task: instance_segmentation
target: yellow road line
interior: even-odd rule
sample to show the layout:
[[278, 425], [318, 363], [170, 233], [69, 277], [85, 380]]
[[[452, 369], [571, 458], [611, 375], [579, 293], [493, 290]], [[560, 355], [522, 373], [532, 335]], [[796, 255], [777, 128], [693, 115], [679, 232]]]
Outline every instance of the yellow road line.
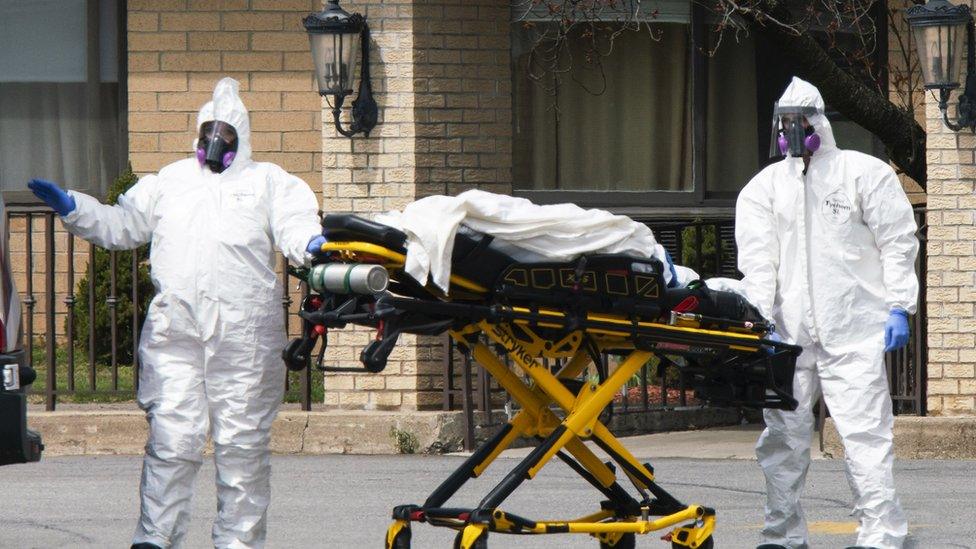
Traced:
[[819, 534], [846, 535], [856, 533], [858, 526], [857, 522], [816, 521], [808, 523], [808, 529], [810, 533]]

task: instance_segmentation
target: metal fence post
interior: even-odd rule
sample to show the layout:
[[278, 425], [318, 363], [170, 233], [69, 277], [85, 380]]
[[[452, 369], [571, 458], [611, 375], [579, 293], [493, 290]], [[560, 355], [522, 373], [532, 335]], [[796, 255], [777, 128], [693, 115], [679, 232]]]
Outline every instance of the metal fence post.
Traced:
[[138, 348], [140, 336], [139, 315], [139, 271], [138, 248], [131, 251], [131, 279], [132, 289], [131, 293], [132, 313], [131, 321], [132, 323], [132, 331], [131, 335], [132, 339], [132, 365], [133, 387], [134, 391], [138, 392], [140, 363], [139, 358]]
[[68, 375], [67, 386], [68, 391], [75, 392], [75, 354], [74, 350], [75, 334], [75, 312], [74, 307], [76, 300], [74, 292], [74, 237], [68, 232], [67, 237], [67, 293], [64, 302], [66, 309], [66, 326]]
[[54, 212], [45, 215], [45, 299], [46, 303], [45, 320], [46, 338], [45, 336], [47, 371], [47, 409], [52, 411], [56, 409], [57, 394], [56, 347], [55, 310], [56, 306], [55, 287], [55, 263]]
[[110, 251], [110, 282], [109, 295], [107, 299], [110, 315], [110, 328], [111, 362], [112, 390], [118, 392], [118, 306], [119, 300], [117, 294], [117, 273], [118, 259], [116, 250]]
[[465, 450], [470, 451], [474, 449], [475, 440], [474, 433], [473, 401], [472, 394], [472, 378], [471, 371], [472, 361], [470, 352], [463, 352], [462, 380], [462, 404], [464, 428], [464, 446]]
[[88, 297], [88, 356], [89, 360], [88, 365], [89, 388], [92, 393], [96, 392], [97, 388], [95, 339], [95, 328], [96, 324], [95, 311], [96, 288], [95, 279], [95, 267], [96, 249], [94, 244], [89, 244], [88, 287], [89, 292]]
[[454, 348], [453, 341], [449, 335], [444, 335], [442, 339], [443, 357], [442, 361], [443, 377], [443, 393], [442, 410], [446, 411], [450, 411], [454, 410], [454, 382], [453, 378], [454, 374], [454, 363], [453, 356]]

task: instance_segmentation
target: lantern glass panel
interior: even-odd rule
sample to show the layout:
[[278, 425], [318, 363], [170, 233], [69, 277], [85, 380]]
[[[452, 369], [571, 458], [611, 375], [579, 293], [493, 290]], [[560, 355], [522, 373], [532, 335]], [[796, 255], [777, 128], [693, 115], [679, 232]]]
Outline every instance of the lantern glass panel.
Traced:
[[353, 82], [357, 58], [360, 33], [344, 33], [340, 34], [324, 33], [314, 33], [309, 35], [313, 59], [319, 91], [321, 95], [347, 95], [352, 93]]
[[951, 89], [960, 86], [960, 65], [966, 54], [965, 40], [966, 36], [966, 23], [959, 24], [918, 26], [913, 29], [920, 63], [926, 88], [939, 89]]

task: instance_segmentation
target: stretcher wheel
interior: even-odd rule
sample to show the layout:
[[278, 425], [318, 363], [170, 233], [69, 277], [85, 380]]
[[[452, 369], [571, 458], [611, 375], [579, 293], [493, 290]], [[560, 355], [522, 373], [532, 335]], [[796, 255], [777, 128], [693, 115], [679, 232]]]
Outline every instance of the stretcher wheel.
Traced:
[[600, 549], [636, 549], [636, 535], [633, 533], [626, 533], [617, 541], [616, 545], [612, 546], [606, 543], [600, 542]]
[[[698, 549], [714, 549], [714, 544], [713, 537], [709, 536], [701, 545], [699, 545]], [[688, 549], [686, 545], [681, 545], [675, 542], [672, 542], [672, 549]]]
[[[487, 530], [480, 535], [470, 549], [487, 549], [487, 539], [488, 535]], [[461, 530], [456, 534], [453, 545], [453, 549], [461, 549], [461, 543], [464, 531]]]
[[412, 533], [410, 528], [404, 528], [393, 538], [392, 544], [388, 545], [387, 549], [411, 549], [411, 537]]

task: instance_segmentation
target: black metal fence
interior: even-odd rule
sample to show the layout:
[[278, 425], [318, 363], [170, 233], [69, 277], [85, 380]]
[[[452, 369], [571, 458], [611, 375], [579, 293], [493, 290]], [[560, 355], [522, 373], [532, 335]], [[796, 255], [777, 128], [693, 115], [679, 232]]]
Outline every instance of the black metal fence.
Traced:
[[[145, 268], [139, 269], [145, 254], [102, 250], [59, 229], [54, 213], [49, 208], [28, 206], [11, 206], [6, 209], [7, 234], [16, 242], [11, 247], [11, 261], [22, 302], [24, 343], [28, 357], [40, 376], [32, 387], [32, 394], [42, 394], [46, 410], [54, 410], [59, 402], [69, 398], [95, 402], [132, 399], [138, 387], [138, 345], [145, 304], [150, 296], [146, 295]], [[313, 377], [309, 368], [302, 372], [289, 374], [286, 380], [286, 400], [299, 402], [304, 410], [311, 409]], [[287, 326], [294, 294], [286, 291], [281, 303]], [[80, 341], [77, 333], [80, 319], [87, 328], [87, 337]], [[287, 260], [281, 258], [280, 275], [287, 285]], [[79, 295], [87, 292], [84, 310], [79, 310]], [[101, 315], [108, 315], [107, 323], [96, 320]], [[107, 254], [107, 261], [97, 259], [98, 254]], [[119, 327], [126, 327], [131, 333], [122, 333]], [[95, 327], [100, 324], [107, 329], [102, 332]], [[132, 305], [120, 310], [124, 302]]]
[[916, 207], [915, 217], [918, 227], [917, 236], [921, 245], [915, 267], [919, 282], [919, 297], [917, 306], [918, 312], [910, 317], [911, 336], [908, 346], [896, 351], [887, 353], [885, 359], [894, 412], [899, 415], [926, 415], [927, 341], [926, 291], [927, 285], [927, 221], [924, 207]]
[[[122, 301], [120, 273], [124, 271], [131, 277], [125, 297], [134, 305], [148, 297], [139, 293], [140, 255], [127, 252], [107, 252], [59, 230], [55, 214], [45, 207], [8, 206], [5, 221], [11, 239], [20, 239], [10, 250], [24, 310], [24, 342], [40, 380], [32, 386], [34, 394], [42, 394], [46, 408], [54, 411], [60, 396], [90, 399], [131, 399], [138, 385], [138, 344], [141, 319], [138, 307], [128, 308], [129, 322], [122, 322], [119, 306]], [[696, 270], [703, 278], [718, 276], [737, 277], [733, 218], [648, 222], [659, 242], [669, 251], [676, 262]], [[917, 264], [921, 287], [919, 313], [912, 317], [912, 338], [908, 347], [885, 356], [896, 414], [925, 415], [926, 320], [925, 315], [926, 229], [924, 208], [915, 210], [922, 245]], [[444, 410], [464, 410], [471, 441], [475, 424], [494, 424], [493, 411], [512, 405], [483, 369], [473, 368], [469, 357], [456, 352], [446, 336], [442, 385]], [[649, 363], [617, 399], [615, 413], [637, 413], [655, 409], [697, 404], [677, 368]], [[314, 388], [322, 391], [322, 377], [307, 369], [287, 377], [286, 400], [300, 402], [303, 410], [311, 409]], [[300, 329], [289, 319], [294, 299], [300, 295], [292, 288], [283, 296], [282, 311], [291, 332]], [[78, 310], [79, 281], [86, 276], [88, 296], [86, 310]], [[97, 333], [93, 328], [97, 314], [109, 314], [108, 333]], [[76, 330], [78, 315], [87, 316], [88, 337], [79, 342]], [[96, 273], [97, 253], [108, 254], [107, 272]], [[288, 290], [287, 260], [281, 259], [279, 272]], [[108, 339], [109, 353], [97, 353], [98, 339]], [[127, 338], [118, 330], [121, 324], [132, 329]], [[480, 421], [474, 422], [474, 411], [483, 413]], [[119, 346], [124, 339], [128, 342], [124, 354]], [[123, 354], [132, 359], [121, 363], [119, 357]], [[96, 280], [107, 278], [107, 284], [96, 284]]]
[[[660, 244], [665, 247], [677, 263], [694, 269], [702, 278], [721, 277], [741, 278], [737, 265], [733, 218], [648, 222]], [[510, 416], [514, 405], [482, 368], [473, 369], [471, 357], [457, 351], [449, 338], [445, 338], [446, 351], [443, 372], [443, 410], [462, 410], [465, 424], [465, 448], [473, 448], [476, 426], [491, 426], [503, 418], [497, 412], [503, 410]], [[926, 226], [924, 207], [915, 210], [920, 247], [916, 268], [920, 283], [919, 313], [911, 317], [912, 336], [907, 348], [887, 354], [885, 358], [895, 414], [925, 415], [926, 345], [925, 293], [926, 277]], [[700, 405], [686, 384], [680, 368], [658, 363], [656, 359], [645, 365], [637, 376], [617, 396], [612, 407], [615, 414], [643, 413], [651, 410]], [[604, 355], [604, 360], [613, 365], [614, 357]], [[819, 413], [821, 422], [826, 414], [822, 406]], [[561, 365], [553, 363], [553, 371]]]

